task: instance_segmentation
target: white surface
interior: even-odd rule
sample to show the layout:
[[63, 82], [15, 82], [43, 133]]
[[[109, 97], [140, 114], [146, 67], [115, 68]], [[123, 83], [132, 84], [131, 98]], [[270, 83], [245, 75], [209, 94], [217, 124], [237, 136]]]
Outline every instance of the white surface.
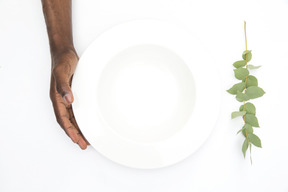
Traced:
[[[215, 60], [219, 68], [222, 82], [223, 98], [219, 101], [222, 107], [220, 117], [214, 130], [208, 140], [196, 153], [177, 165], [157, 170], [148, 171], [127, 168], [109, 161], [90, 148], [83, 152], [68, 139], [56, 122], [49, 99], [50, 58], [46, 32], [39, 0], [0, 0], [0, 52], [1, 56], [0, 83], [0, 192], [60, 192], [64, 191], [109, 192], [156, 192], [160, 191], [171, 192], [179, 191], [184, 192], [212, 192], [217, 191], [225, 192], [236, 191], [287, 192], [288, 162], [287, 96], [288, 48], [288, 2], [283, 0], [273, 1], [228, 1], [153, 0], [141, 1], [129, 0], [117, 1], [113, 0], [97, 1], [74, 1], [74, 29], [75, 45], [80, 55], [99, 33], [116, 23], [136, 18], [154, 17], [181, 22], [197, 32], [203, 42], [213, 51]], [[252, 64], [263, 66], [255, 74], [266, 93], [264, 97], [254, 102], [257, 108], [257, 114], [261, 128], [255, 131], [262, 139], [263, 149], [252, 148], [254, 163], [252, 167], [248, 159], [243, 160], [241, 152], [242, 137], [236, 135], [242, 120], [230, 120], [230, 113], [240, 106], [233, 97], [225, 92], [237, 80], [233, 78], [232, 63], [241, 58], [241, 54], [244, 49], [243, 20], [247, 20], [248, 46], [253, 52]]]
[[[190, 31], [175, 23], [153, 19], [142, 19], [122, 23], [113, 27], [99, 36], [85, 52], [80, 59], [77, 69], [73, 77], [72, 88], [75, 98], [73, 106], [74, 114], [82, 132], [92, 146], [99, 152], [108, 158], [118, 163], [129, 167], [145, 169], [160, 168], [174, 164], [186, 158], [197, 150], [206, 140], [214, 127], [219, 114], [219, 101], [221, 97], [221, 87], [217, 70], [214, 62], [202, 46], [201, 41]], [[206, 75], [214, 81], [207, 81]], [[211, 92], [214, 92], [213, 98], [209, 97]], [[206, 121], [208, 115], [210, 121]], [[207, 71], [207, 66], [211, 69]]]

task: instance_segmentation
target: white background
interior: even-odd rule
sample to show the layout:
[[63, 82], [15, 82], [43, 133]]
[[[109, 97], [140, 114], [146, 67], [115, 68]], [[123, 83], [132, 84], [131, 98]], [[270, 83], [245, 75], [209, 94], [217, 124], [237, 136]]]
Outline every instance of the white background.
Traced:
[[[288, 192], [288, 138], [287, 115], [288, 103], [287, 99], [288, 47], [288, 0], [267, 1], [261, 0], [231, 1], [220, 0], [216, 1], [168, 0], [73, 0], [73, 23], [75, 46], [80, 56], [97, 35], [115, 24], [137, 18], [157, 18], [179, 22], [196, 32], [207, 48], [207, 57], [214, 57], [219, 69], [219, 74], [223, 84], [219, 88], [223, 93], [221, 103], [221, 113], [213, 131], [206, 143], [195, 153], [180, 163], [166, 168], [151, 170], [140, 170], [123, 167], [103, 157], [90, 147], [83, 152], [70, 140], [56, 123], [49, 97], [50, 59], [48, 41], [40, 0], [0, 0], [0, 134], [0, 192], [61, 192], [65, 191], [106, 192], [157, 192], [161, 191], [170, 192], [179, 191], [184, 192], [237, 191]], [[252, 147], [253, 164], [251, 167], [249, 158], [244, 159], [241, 152], [243, 137], [235, 134], [243, 123], [241, 119], [230, 120], [230, 113], [238, 108], [240, 104], [225, 91], [237, 82], [233, 75], [232, 63], [240, 59], [245, 46], [243, 28], [243, 20], [247, 20], [248, 49], [252, 49], [253, 57], [251, 63], [263, 66], [254, 75], [258, 77], [259, 84], [266, 92], [265, 96], [252, 102], [257, 106], [257, 114], [261, 128], [254, 131], [262, 140], [263, 149]], [[208, 77], [206, 81], [214, 81]], [[206, 110], [214, 110], [208, 106]]]

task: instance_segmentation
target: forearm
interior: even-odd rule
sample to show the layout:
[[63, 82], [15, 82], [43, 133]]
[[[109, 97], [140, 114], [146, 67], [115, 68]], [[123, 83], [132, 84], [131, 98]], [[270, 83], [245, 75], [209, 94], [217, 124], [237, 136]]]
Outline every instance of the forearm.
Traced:
[[49, 39], [50, 49], [52, 58], [57, 56], [57, 55], [67, 51], [75, 51], [73, 43], [72, 27], [71, 12], [71, 0], [42, 0], [43, 11], [47, 28], [48, 35]]

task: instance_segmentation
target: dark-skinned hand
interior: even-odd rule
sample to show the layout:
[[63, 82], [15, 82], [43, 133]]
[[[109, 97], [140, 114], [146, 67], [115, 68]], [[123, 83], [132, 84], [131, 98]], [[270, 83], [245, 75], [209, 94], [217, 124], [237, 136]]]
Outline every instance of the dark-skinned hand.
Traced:
[[72, 140], [73, 142], [78, 144], [81, 149], [86, 149], [89, 144], [81, 132], [76, 122], [71, 105], [73, 101], [73, 95], [70, 86], [71, 86], [71, 82], [76, 66], [78, 62], [78, 57], [75, 51], [70, 50], [63, 53], [57, 55], [52, 58], [52, 68], [50, 90], [50, 98], [52, 102], [55, 114], [57, 121], [66, 133]]

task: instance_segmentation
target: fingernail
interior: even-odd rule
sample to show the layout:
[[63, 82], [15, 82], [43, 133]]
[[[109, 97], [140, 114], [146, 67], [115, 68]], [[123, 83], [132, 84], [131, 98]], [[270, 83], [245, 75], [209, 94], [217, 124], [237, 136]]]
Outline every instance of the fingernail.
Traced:
[[70, 94], [66, 94], [64, 97], [64, 100], [68, 103], [72, 103], [72, 96]]

